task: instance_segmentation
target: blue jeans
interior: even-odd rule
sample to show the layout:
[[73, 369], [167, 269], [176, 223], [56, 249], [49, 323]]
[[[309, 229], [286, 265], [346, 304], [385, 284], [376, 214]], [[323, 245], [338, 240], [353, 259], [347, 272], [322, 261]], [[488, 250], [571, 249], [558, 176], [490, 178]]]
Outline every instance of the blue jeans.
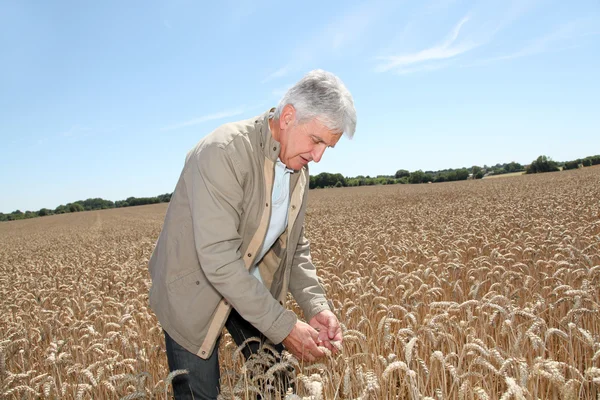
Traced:
[[[172, 382], [175, 399], [180, 400], [192, 399], [197, 400], [211, 400], [216, 399], [220, 391], [220, 375], [218, 355], [219, 338], [209, 359], [203, 359], [188, 351], [177, 343], [164, 331], [169, 370], [187, 369], [190, 373], [175, 377]], [[241, 317], [237, 311], [232, 310], [225, 326], [235, 342], [239, 346], [247, 339], [253, 337], [260, 338], [261, 344], [253, 340], [243, 348], [242, 353], [246, 359], [258, 352], [260, 345], [267, 340], [255, 327]], [[273, 347], [280, 353], [284, 346], [280, 344]], [[286, 381], [285, 386], [292, 386]], [[285, 387], [283, 393], [285, 394]]]

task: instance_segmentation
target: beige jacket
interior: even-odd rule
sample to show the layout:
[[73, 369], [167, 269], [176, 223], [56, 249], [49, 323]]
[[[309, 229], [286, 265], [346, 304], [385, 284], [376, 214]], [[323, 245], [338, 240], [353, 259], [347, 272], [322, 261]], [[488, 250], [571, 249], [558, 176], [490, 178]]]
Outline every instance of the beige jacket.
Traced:
[[295, 313], [284, 308], [288, 289], [301, 307], [307, 321], [319, 312], [330, 309], [323, 290], [318, 281], [303, 227], [307, 203], [309, 175], [306, 167], [292, 174], [290, 184], [290, 204], [287, 229], [258, 264], [263, 284], [248, 272], [263, 244], [269, 224], [275, 164], [281, 145], [273, 139], [268, 123], [268, 112], [256, 118], [223, 125], [201, 140], [187, 155], [184, 167], [169, 204], [162, 229], [149, 263], [152, 286], [150, 290], [150, 304], [162, 326], [176, 342], [202, 358], [209, 358], [232, 307], [275, 344], [280, 343], [291, 331], [297, 320]]

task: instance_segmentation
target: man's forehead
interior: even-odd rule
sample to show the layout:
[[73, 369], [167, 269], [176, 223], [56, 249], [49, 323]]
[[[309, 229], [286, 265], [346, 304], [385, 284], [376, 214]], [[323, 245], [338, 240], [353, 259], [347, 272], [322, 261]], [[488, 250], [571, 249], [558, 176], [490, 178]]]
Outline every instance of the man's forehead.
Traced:
[[328, 127], [316, 118], [306, 123], [308, 133], [319, 139], [325, 143], [329, 146], [334, 147], [341, 137], [342, 133], [328, 128]]
[[342, 135], [341, 133], [331, 130], [327, 129], [315, 134], [318, 138], [329, 146], [334, 147], [340, 139]]

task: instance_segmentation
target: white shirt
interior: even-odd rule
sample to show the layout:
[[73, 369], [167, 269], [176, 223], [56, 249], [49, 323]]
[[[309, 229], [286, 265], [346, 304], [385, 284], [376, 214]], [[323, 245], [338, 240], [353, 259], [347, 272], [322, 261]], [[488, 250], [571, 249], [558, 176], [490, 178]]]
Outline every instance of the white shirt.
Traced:
[[[289, 194], [290, 180], [290, 175], [293, 171], [284, 165], [278, 157], [275, 168], [275, 175], [272, 193], [272, 201], [271, 216], [265, 240], [261, 251], [255, 260], [260, 261], [287, 227], [287, 221], [290, 198]], [[259, 270], [255, 264], [252, 269], [252, 273], [258, 280], [262, 282]]]

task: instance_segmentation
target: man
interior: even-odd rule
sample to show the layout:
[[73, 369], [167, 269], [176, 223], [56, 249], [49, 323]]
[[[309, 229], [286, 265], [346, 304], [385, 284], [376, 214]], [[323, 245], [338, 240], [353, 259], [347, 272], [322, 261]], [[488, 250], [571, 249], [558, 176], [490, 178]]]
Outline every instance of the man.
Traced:
[[[335, 352], [331, 342], [342, 342], [341, 328], [319, 283], [303, 227], [308, 195], [309, 177], [307, 163], [319, 161], [328, 147], [334, 147], [344, 132], [351, 138], [355, 131], [356, 115], [352, 97], [339, 78], [328, 72], [317, 70], [309, 73], [287, 92], [276, 108], [256, 118], [223, 125], [201, 140], [187, 155], [184, 167], [170, 202], [161, 233], [149, 263], [152, 280], [150, 303], [165, 332], [166, 349], [170, 370], [187, 369], [189, 374], [179, 376], [172, 382], [176, 399], [215, 399], [219, 392], [218, 341], [224, 325], [238, 345], [252, 336], [272, 342], [279, 352], [284, 348], [300, 359], [311, 362], [325, 354], [317, 346], [324, 346]], [[288, 289], [302, 309], [309, 324], [298, 320], [294, 312], [284, 308]], [[243, 350], [247, 359], [259, 346], [249, 346]]]

